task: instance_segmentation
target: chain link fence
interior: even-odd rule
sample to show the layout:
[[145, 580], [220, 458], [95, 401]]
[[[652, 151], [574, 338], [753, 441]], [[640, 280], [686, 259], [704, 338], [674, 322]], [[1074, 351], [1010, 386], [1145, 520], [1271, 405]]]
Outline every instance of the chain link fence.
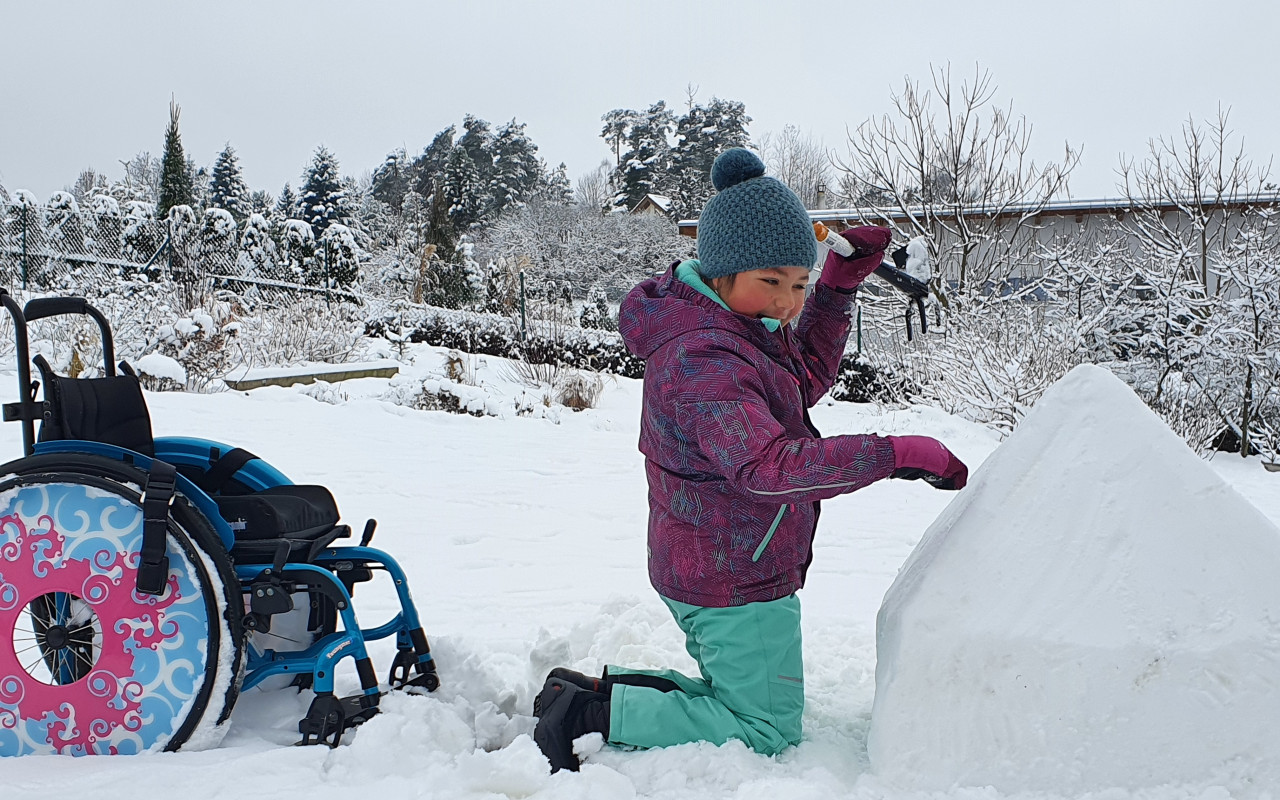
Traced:
[[114, 202], [95, 202], [96, 210], [84, 211], [66, 195], [64, 202], [39, 205], [21, 202], [0, 203], [0, 286], [35, 291], [54, 291], [93, 295], [106, 293], [122, 281], [141, 278], [174, 282], [189, 308], [216, 289], [228, 289], [249, 299], [273, 304], [315, 294], [353, 302], [360, 252], [349, 229], [334, 225], [317, 240], [305, 221], [287, 220], [273, 226], [258, 214], [238, 223], [222, 209], [210, 209], [199, 220], [189, 208], [177, 206], [165, 220], [154, 219], [149, 203], [128, 203], [123, 209]]

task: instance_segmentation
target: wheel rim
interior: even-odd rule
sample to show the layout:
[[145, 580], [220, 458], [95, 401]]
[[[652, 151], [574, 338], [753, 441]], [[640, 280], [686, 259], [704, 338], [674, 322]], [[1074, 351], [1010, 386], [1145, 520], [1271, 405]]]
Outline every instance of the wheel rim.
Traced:
[[191, 712], [209, 671], [207, 655], [211, 628], [203, 575], [170, 531], [168, 545], [170, 569], [164, 595], [140, 595], [134, 589], [142, 535], [142, 511], [134, 500], [96, 486], [53, 481], [19, 486], [0, 493], [0, 756], [39, 753], [127, 753], [164, 748]]

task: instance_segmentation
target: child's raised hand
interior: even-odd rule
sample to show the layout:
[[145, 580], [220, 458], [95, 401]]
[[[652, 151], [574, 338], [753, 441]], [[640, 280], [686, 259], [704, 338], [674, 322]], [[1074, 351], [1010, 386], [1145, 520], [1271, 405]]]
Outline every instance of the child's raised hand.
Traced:
[[818, 283], [845, 292], [851, 292], [882, 263], [884, 252], [891, 239], [891, 232], [886, 228], [875, 226], [861, 226], [844, 230], [839, 235], [847, 240], [854, 248], [853, 256], [846, 258], [831, 250], [828, 254]]
[[947, 490], [960, 490], [967, 484], [968, 468], [938, 440], [924, 436], [887, 436], [894, 448], [895, 470], [889, 477], [904, 479], [922, 479], [936, 488]]

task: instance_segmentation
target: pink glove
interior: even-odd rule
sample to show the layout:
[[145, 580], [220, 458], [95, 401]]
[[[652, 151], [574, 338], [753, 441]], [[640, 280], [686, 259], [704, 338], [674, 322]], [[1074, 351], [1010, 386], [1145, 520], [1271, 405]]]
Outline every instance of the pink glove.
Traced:
[[960, 490], [967, 484], [968, 471], [966, 465], [957, 458], [939, 440], [923, 436], [887, 436], [894, 448], [895, 469], [890, 478], [913, 479], [923, 479], [936, 488], [948, 490]]
[[829, 251], [818, 283], [846, 293], [851, 292], [882, 263], [884, 252], [891, 239], [891, 233], [887, 228], [872, 226], [863, 226], [847, 229], [839, 234], [854, 246], [854, 254], [847, 259], [833, 250]]

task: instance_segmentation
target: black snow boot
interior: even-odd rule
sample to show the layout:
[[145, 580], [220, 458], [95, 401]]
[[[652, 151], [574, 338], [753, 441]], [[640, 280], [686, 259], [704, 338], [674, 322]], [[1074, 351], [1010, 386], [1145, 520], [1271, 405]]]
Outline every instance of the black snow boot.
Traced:
[[[594, 677], [563, 667], [557, 667], [550, 671], [544, 683], [544, 690], [546, 683], [554, 679], [573, 684], [588, 691], [601, 693], [607, 696], [609, 694], [611, 685], [606, 676]], [[533, 707], [533, 716], [540, 717], [542, 712], [542, 694], [541, 692], [534, 698]]]
[[[621, 684], [653, 688], [663, 692], [679, 691], [679, 685], [671, 680], [645, 674], [634, 674], [626, 673], [615, 676], [608, 675], [607, 666], [602, 677], [594, 677], [563, 667], [557, 667], [550, 671], [547, 677], [548, 681], [554, 679], [573, 684], [587, 691], [598, 692], [608, 697], [614, 684]], [[533, 716], [541, 717], [541, 693], [534, 698], [533, 709]]]
[[588, 733], [599, 732], [607, 739], [610, 720], [610, 704], [608, 695], [582, 688], [575, 683], [549, 677], [539, 696], [541, 715], [535, 728], [534, 740], [551, 764], [553, 773], [563, 769], [578, 771], [580, 766], [579, 759], [573, 751], [573, 740]]

